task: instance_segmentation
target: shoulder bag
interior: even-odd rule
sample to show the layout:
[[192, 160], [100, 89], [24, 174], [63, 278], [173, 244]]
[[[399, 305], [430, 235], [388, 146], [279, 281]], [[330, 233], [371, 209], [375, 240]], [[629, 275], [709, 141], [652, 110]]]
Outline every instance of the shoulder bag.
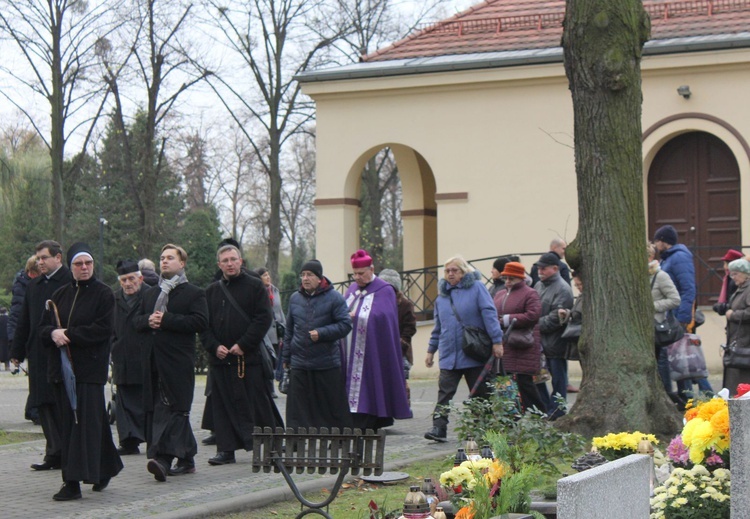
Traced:
[[[683, 327], [677, 320], [671, 310], [666, 312], [665, 313], [666, 317], [661, 323], [654, 318], [655, 334], [654, 342], [656, 347], [662, 347], [667, 346], [676, 342], [682, 338], [685, 332]], [[650, 282], [652, 290], [656, 279], [656, 275], [655, 274]]]
[[[269, 380], [273, 380], [274, 374], [275, 353], [273, 350], [273, 346], [264, 338], [262, 342], [258, 345], [260, 355], [263, 374], [263, 378]], [[219, 281], [218, 283], [227, 299], [234, 309], [248, 322], [252, 322], [250, 318], [233, 297], [223, 282]]]
[[484, 329], [477, 327], [464, 325], [462, 320], [455, 307], [452, 299], [452, 295], [449, 291], [450, 304], [453, 312], [456, 318], [463, 330], [463, 338], [462, 349], [465, 355], [474, 360], [481, 362], [487, 361], [492, 355], [492, 340]]

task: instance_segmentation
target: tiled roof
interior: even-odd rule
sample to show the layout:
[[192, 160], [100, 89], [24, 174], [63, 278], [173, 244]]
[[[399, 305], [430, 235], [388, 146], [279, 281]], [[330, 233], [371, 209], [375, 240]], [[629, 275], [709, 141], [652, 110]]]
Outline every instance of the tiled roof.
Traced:
[[[551, 48], [560, 46], [565, 8], [565, 0], [486, 0], [448, 19], [429, 26], [389, 46], [363, 57], [362, 61], [369, 62], [491, 52]], [[644, 0], [644, 7], [652, 19], [651, 41], [684, 37], [740, 33], [750, 28], [750, 0]]]

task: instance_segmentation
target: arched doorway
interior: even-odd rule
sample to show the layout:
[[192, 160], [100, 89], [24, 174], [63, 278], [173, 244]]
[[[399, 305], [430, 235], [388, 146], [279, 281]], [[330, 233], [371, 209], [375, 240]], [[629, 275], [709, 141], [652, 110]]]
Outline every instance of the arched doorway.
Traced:
[[720, 259], [728, 248], [738, 248], [741, 242], [740, 177], [738, 162], [730, 149], [721, 139], [707, 132], [695, 131], [679, 135], [666, 143], [656, 154], [649, 170], [648, 185], [649, 236], [653, 236], [658, 227], [669, 224], [677, 229], [680, 241], [694, 251], [699, 304], [708, 304], [715, 300], [721, 288], [721, 278], [714, 269], [720, 268]]

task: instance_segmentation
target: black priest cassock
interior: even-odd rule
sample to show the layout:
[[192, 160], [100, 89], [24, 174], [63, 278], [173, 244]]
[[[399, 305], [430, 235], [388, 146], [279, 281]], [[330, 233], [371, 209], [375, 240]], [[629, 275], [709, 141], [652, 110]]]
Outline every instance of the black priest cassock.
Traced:
[[[102, 491], [109, 483], [110, 479], [119, 473], [123, 465], [114, 445], [106, 411], [104, 389], [107, 379], [109, 359], [109, 343], [113, 328], [114, 297], [111, 289], [94, 277], [93, 257], [86, 243], [77, 242], [67, 252], [67, 258], [74, 280], [51, 295], [58, 312], [48, 311], [45, 315], [40, 334], [48, 352], [49, 379], [53, 386], [58, 408], [61, 414], [62, 458], [62, 470], [63, 488], [52, 498], [62, 501], [81, 498], [80, 481], [94, 485], [94, 491]], [[76, 411], [63, 381], [62, 356], [69, 353], [75, 377]]]
[[263, 372], [261, 356], [264, 338], [273, 318], [270, 301], [262, 281], [241, 270], [242, 261], [236, 248], [228, 246], [219, 249], [219, 265], [223, 273], [222, 278], [209, 286], [206, 290], [209, 312], [209, 327], [201, 336], [202, 345], [206, 349], [211, 365], [211, 407], [218, 454], [208, 461], [212, 466], [235, 462], [234, 451], [239, 449], [252, 450], [252, 427], [283, 427], [282, 417], [273, 401], [268, 381]]
[[[160, 262], [161, 268], [160, 285], [150, 289], [143, 294], [140, 312], [133, 320], [135, 327], [143, 335], [144, 388], [144, 405], [146, 413], [146, 433], [148, 462], [147, 468], [157, 481], [164, 482], [167, 475], [179, 475], [195, 473], [194, 457], [197, 452], [197, 445], [190, 423], [189, 416], [193, 399], [195, 379], [196, 334], [204, 331], [208, 323], [208, 312], [204, 290], [188, 282], [184, 271], [187, 255], [181, 247], [169, 244], [163, 247]], [[170, 467], [174, 458], [178, 458], [175, 467]]]

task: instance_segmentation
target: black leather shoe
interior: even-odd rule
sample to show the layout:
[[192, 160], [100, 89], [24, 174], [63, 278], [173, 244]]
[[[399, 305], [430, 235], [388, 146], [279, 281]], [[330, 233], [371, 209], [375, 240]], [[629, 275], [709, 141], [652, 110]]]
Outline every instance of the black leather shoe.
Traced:
[[55, 462], [45, 461], [40, 464], [33, 464], [29, 467], [34, 470], [39, 471], [52, 470], [56, 470], [61, 468], [60, 462]]
[[196, 470], [194, 462], [190, 462], [178, 461], [174, 466], [168, 470], [168, 475], [172, 476], [176, 476], [188, 474], [192, 474], [196, 472]]
[[233, 451], [220, 451], [213, 457], [208, 460], [208, 464], [216, 466], [221, 465], [231, 464], [236, 462], [235, 455]]
[[105, 489], [109, 485], [111, 478], [106, 478], [102, 479], [97, 483], [92, 486], [92, 490], [96, 492], [100, 492]]
[[127, 455], [136, 455], [140, 454], [140, 450], [139, 450], [138, 446], [126, 447], [128, 446], [121, 446], [117, 448], [117, 453], [122, 456]]
[[216, 445], [216, 437], [213, 433], [203, 439], [201, 443], [204, 445]]
[[78, 499], [82, 497], [80, 489], [80, 484], [77, 482], [65, 482], [59, 492], [53, 495], [53, 499], [56, 501], [68, 501]]
[[429, 440], [441, 442], [447, 442], [447, 435], [446, 428], [438, 427], [436, 426], [426, 433], [425, 432], [424, 438]]
[[153, 474], [156, 480], [160, 482], [165, 482], [168, 470], [167, 468], [158, 461], [154, 459], [150, 459], [147, 464], [147, 469], [149, 473]]

